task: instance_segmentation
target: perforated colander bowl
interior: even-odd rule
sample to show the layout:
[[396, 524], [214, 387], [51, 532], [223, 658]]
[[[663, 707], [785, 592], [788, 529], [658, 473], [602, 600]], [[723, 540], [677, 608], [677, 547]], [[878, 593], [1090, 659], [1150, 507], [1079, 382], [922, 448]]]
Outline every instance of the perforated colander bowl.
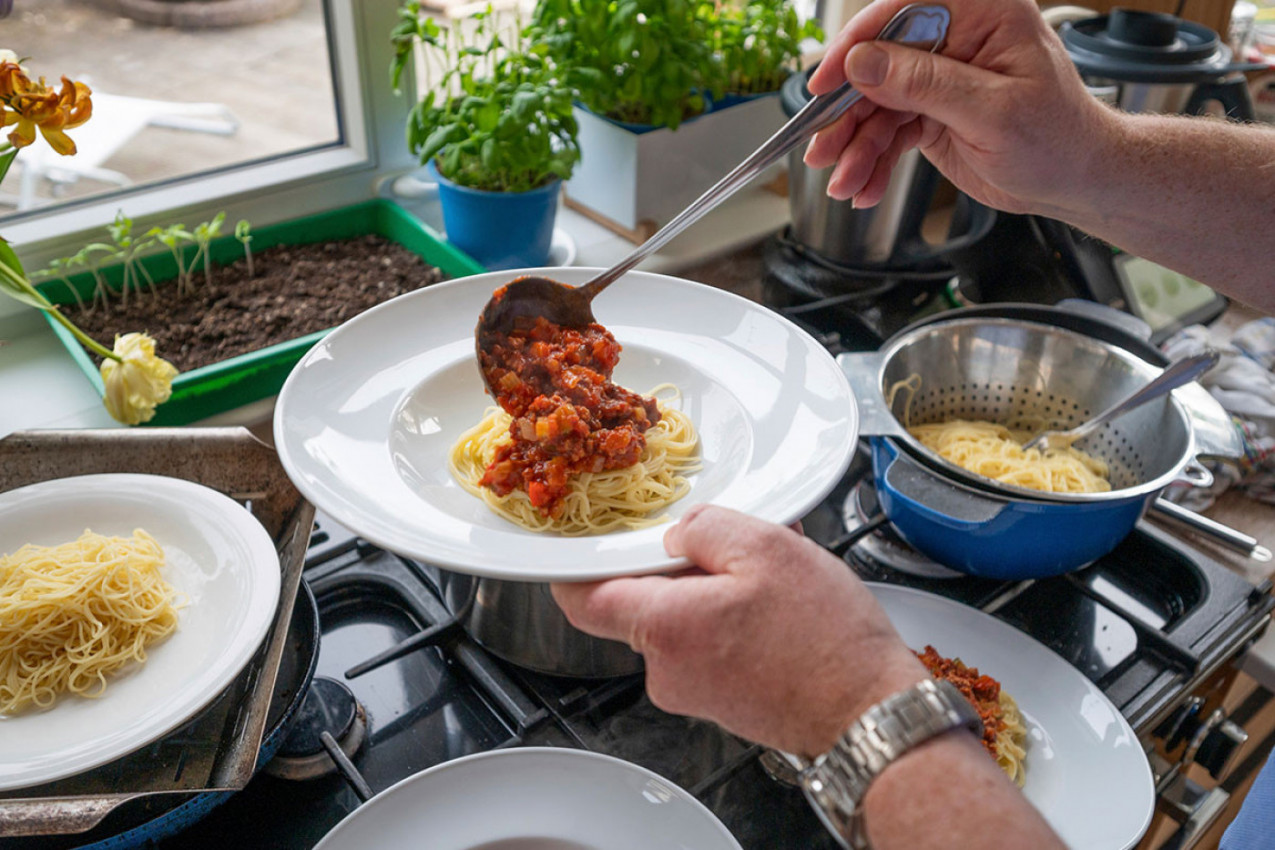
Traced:
[[[1160, 370], [1126, 351], [1096, 339], [1048, 325], [1017, 320], [980, 318], [955, 320], [924, 326], [893, 341], [880, 354], [879, 389], [901, 430], [893, 434], [913, 456], [951, 476], [1012, 497], [1067, 502], [1117, 500], [1156, 492], [1181, 476], [1194, 459], [1195, 449], [1189, 414], [1171, 394], [1127, 413], [1075, 444], [1076, 448], [1108, 463], [1112, 492], [1079, 494], [1050, 493], [999, 483], [965, 470], [935, 454], [906, 432], [906, 427], [955, 419], [984, 420], [1032, 431], [1069, 428], [1082, 423], [1155, 378]], [[910, 379], [916, 390], [893, 389]]]

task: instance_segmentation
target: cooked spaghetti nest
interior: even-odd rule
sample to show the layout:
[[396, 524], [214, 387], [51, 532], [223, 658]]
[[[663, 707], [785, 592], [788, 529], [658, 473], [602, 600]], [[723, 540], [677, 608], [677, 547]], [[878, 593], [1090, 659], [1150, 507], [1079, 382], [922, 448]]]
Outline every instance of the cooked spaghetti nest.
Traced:
[[141, 663], [147, 660], [147, 647], [172, 633], [177, 627], [176, 591], [161, 575], [165, 556], [159, 542], [139, 528], [129, 538], [104, 536], [87, 530], [75, 541], [52, 546], [24, 545], [12, 554], [0, 556], [0, 714], [13, 714], [32, 707], [49, 708], [64, 692], [86, 697], [100, 697], [108, 685], [107, 677], [133, 662]]
[[[577, 536], [600, 534], [620, 529], [638, 529], [666, 522], [669, 517], [655, 513], [682, 498], [691, 490], [687, 475], [700, 469], [697, 434], [689, 417], [671, 405], [681, 396], [673, 384], [661, 384], [646, 394], [657, 397], [661, 420], [645, 432], [646, 444], [637, 463], [626, 468], [580, 473], [569, 482], [570, 492], [563, 498], [561, 515], [555, 518], [546, 517], [531, 502], [525, 490], [515, 490], [501, 497], [479, 483], [498, 446], [510, 442], [509, 428], [513, 419], [498, 406], [487, 407], [480, 422], [462, 434], [452, 448], [448, 458], [450, 473], [465, 490], [483, 500], [493, 512], [527, 530]], [[672, 391], [667, 401], [657, 396]]]
[[907, 392], [907, 399], [902, 420], [908, 432], [929, 450], [968, 471], [1005, 484], [1054, 493], [1093, 493], [1111, 491], [1108, 463], [1072, 447], [1023, 450], [1023, 445], [1044, 427], [1013, 429], [990, 421], [954, 419], [943, 423], [910, 424], [910, 411], [913, 399], [921, 384], [921, 377], [915, 373], [889, 387], [886, 400], [892, 410], [898, 392]]
[[907, 430], [927, 448], [964, 469], [1002, 483], [1043, 491], [1061, 493], [1086, 493], [1111, 491], [1108, 464], [1072, 447], [1061, 449], [1023, 449], [1023, 444], [1034, 435], [1030, 430], [1016, 431], [992, 422], [955, 419], [946, 422], [912, 426]]

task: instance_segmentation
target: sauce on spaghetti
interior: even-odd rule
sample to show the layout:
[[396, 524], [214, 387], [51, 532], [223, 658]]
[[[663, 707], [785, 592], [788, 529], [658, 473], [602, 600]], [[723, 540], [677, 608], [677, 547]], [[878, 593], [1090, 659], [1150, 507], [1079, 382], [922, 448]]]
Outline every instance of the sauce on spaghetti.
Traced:
[[[545, 517], [557, 517], [572, 477], [580, 473], [624, 468], [636, 464], [646, 444], [645, 432], [661, 418], [655, 401], [614, 384], [609, 379], [622, 351], [612, 334], [596, 322], [584, 328], [565, 328], [538, 316], [531, 327], [485, 338], [480, 346], [479, 365], [499, 404], [513, 419], [509, 430], [511, 442], [499, 447], [479, 483], [501, 496], [521, 488]], [[498, 300], [505, 294], [504, 286], [492, 296]]]
[[997, 680], [987, 675], [980, 675], [977, 668], [967, 666], [958, 659], [950, 659], [940, 655], [933, 646], [927, 645], [924, 651], [915, 654], [934, 678], [946, 680], [956, 686], [975, 708], [983, 722], [983, 745], [993, 757], [997, 756], [997, 737], [1005, 726], [1000, 698], [1001, 685]]

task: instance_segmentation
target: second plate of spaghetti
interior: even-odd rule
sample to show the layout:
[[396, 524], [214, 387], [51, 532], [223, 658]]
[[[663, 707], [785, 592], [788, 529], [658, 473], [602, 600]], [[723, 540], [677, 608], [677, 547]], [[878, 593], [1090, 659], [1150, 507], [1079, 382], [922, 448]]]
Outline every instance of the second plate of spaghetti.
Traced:
[[[375, 544], [404, 555], [457, 571], [514, 581], [585, 581], [615, 576], [657, 572], [685, 565], [667, 556], [661, 542], [666, 528], [694, 504], [711, 502], [784, 524], [804, 515], [836, 485], [856, 446], [858, 411], [844, 375], [828, 352], [794, 324], [760, 305], [711, 287], [662, 275], [633, 272], [607, 290], [594, 313], [622, 348], [610, 379], [651, 402], [645, 412], [658, 424], [646, 431], [645, 452], [638, 459], [649, 471], [603, 470], [573, 498], [637, 508], [638, 520], [536, 528], [538, 515], [523, 505], [494, 504], [478, 482], [508, 433], [510, 418], [490, 409], [475, 354], [474, 324], [493, 291], [521, 274], [536, 273], [570, 285], [585, 283], [595, 270], [561, 268], [483, 274], [421, 289], [361, 314], [319, 342], [295, 368], [279, 396], [274, 423], [276, 448], [293, 482], [320, 509]], [[590, 343], [587, 356], [611, 365], [611, 353]], [[526, 424], [533, 427], [557, 429], [550, 414]], [[608, 445], [608, 456], [625, 457], [626, 446]], [[526, 497], [543, 504], [543, 492]], [[630, 410], [644, 403], [629, 398]]]
[[873, 583], [868, 586], [907, 645], [919, 653], [931, 646], [938, 654], [977, 669], [981, 676], [991, 678], [1015, 703], [1013, 724], [1025, 733], [1013, 746], [1011, 771], [1005, 763], [1006, 753], [998, 752], [998, 761], [1019, 782], [1025, 795], [1070, 848], [1134, 848], [1149, 825], [1154, 808], [1155, 794], [1149, 764], [1133, 729], [1103, 692], [1075, 667], [1041, 643], [1007, 623], [968, 605], [912, 588]]

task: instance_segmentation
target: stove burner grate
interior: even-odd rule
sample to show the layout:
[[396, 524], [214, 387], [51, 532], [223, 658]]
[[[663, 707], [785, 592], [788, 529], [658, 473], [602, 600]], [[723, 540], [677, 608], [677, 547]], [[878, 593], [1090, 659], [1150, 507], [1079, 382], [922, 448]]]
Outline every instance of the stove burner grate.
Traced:
[[[887, 523], [880, 528], [858, 539], [850, 548], [847, 557], [893, 569], [906, 574], [923, 578], [945, 579], [966, 578], [966, 574], [939, 564], [913, 548], [894, 531], [893, 527]], [[854, 534], [881, 515], [874, 485], [866, 479], [854, 486], [844, 502], [842, 516], [847, 532]]]
[[313, 681], [274, 759], [265, 766], [266, 773], [277, 778], [300, 781], [318, 778], [336, 772], [339, 768], [330, 749], [334, 744], [348, 760], [357, 753], [367, 738], [367, 714], [350, 689], [339, 681], [318, 675]]

